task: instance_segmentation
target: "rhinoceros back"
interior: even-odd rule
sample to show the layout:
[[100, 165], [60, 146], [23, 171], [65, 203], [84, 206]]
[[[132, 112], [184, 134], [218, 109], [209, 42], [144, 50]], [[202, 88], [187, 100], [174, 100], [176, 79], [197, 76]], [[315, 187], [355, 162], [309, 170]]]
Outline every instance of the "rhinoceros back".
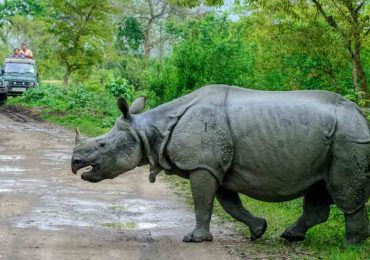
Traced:
[[[300, 91], [278, 92], [252, 91], [246, 92], [241, 89], [235, 89], [229, 93], [227, 112], [230, 124], [230, 129], [234, 142], [234, 159], [230, 169], [224, 180], [225, 184], [234, 189], [256, 198], [268, 201], [281, 201], [300, 196], [314, 183], [327, 177], [327, 171], [330, 160], [330, 149], [332, 144], [338, 136], [338, 130], [344, 135], [351, 136], [350, 132], [354, 133], [353, 140], [369, 140], [369, 132], [366, 121], [353, 103], [334, 93], [323, 91]], [[352, 129], [357, 128], [357, 134], [342, 127], [352, 122], [340, 114], [348, 114], [353, 116], [356, 124], [352, 125]]]
[[[173, 129], [167, 146], [168, 154], [172, 163], [181, 170], [207, 169], [214, 175], [221, 184], [235, 191], [242, 192], [258, 199], [269, 201], [278, 201], [300, 196], [314, 183], [325, 178], [330, 155], [330, 149], [333, 141], [340, 133], [355, 140], [365, 141], [370, 139], [366, 120], [353, 103], [334, 93], [323, 91], [295, 91], [283, 92], [259, 91], [227, 86], [207, 86], [191, 94], [192, 99], [197, 98], [181, 117]], [[347, 124], [352, 122], [356, 125], [347, 129]], [[351, 122], [350, 117], [355, 117]]]

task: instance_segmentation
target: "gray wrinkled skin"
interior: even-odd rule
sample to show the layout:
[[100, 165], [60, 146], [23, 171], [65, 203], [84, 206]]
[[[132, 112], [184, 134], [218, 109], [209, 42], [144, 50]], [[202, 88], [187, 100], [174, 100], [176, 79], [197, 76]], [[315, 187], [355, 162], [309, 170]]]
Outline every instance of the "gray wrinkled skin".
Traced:
[[365, 206], [370, 194], [370, 174], [369, 169], [370, 133], [366, 118], [355, 104], [334, 93], [323, 91], [301, 91], [279, 92], [259, 91], [221, 85], [204, 87], [190, 94], [143, 113], [145, 99], [139, 97], [130, 108], [124, 99], [120, 98], [118, 104], [122, 114], [110, 132], [100, 137], [84, 140], [77, 135], [72, 161], [72, 170], [75, 174], [80, 168], [92, 166], [92, 171], [81, 174], [84, 180], [94, 182], [113, 178], [140, 165], [150, 164], [150, 181], [154, 182], [157, 174], [162, 170], [167, 174], [175, 174], [190, 180], [194, 202], [196, 219], [196, 228], [184, 237], [185, 242], [211, 241], [213, 237], [209, 230], [214, 198], [218, 200], [226, 212], [249, 227], [252, 240], [261, 237], [267, 228], [266, 220], [256, 217], [243, 207], [238, 194], [241, 193], [256, 199], [269, 202], [286, 201], [304, 196], [304, 211], [301, 217], [283, 233], [282, 237], [290, 241], [303, 240], [308, 229], [327, 220], [331, 204], [335, 203], [345, 213], [347, 241], [352, 244], [364, 242], [369, 234], [368, 221]]

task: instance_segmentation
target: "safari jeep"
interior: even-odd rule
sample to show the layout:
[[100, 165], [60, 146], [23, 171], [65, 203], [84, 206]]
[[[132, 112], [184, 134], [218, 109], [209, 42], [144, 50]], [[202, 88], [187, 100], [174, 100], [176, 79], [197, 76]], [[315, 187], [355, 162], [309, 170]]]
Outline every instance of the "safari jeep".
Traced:
[[39, 83], [38, 82], [38, 74], [34, 60], [30, 59], [6, 58], [4, 64], [4, 68], [2, 69], [3, 79], [3, 84], [6, 89], [7, 87], [7, 94], [10, 96], [19, 95], [26, 91], [30, 88], [38, 87]]

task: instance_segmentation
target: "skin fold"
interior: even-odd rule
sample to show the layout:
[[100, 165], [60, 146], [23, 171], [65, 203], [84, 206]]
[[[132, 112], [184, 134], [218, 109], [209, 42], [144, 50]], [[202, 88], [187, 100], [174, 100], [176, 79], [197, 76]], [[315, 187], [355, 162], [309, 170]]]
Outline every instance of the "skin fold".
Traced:
[[346, 221], [346, 238], [350, 244], [362, 243], [369, 235], [368, 221], [365, 206], [370, 194], [369, 154], [370, 132], [365, 116], [355, 104], [334, 93], [323, 91], [296, 91], [282, 92], [260, 91], [222, 85], [205, 86], [192, 93], [143, 113], [145, 98], [138, 98], [130, 107], [123, 98], [118, 98], [118, 106], [122, 114], [108, 134], [89, 139], [82, 139], [78, 133], [72, 159], [72, 169], [74, 173], [87, 166], [92, 166], [92, 171], [82, 173], [82, 179], [93, 182], [111, 179], [138, 166], [149, 164], [150, 168], [149, 181], [154, 182], [157, 174], [163, 170], [167, 174], [174, 174], [190, 180], [195, 209], [196, 221], [195, 229], [184, 237], [185, 242], [209, 241], [213, 239], [209, 226], [215, 197], [226, 212], [249, 227], [252, 240], [261, 237], [267, 228], [266, 221], [246, 210], [240, 202], [239, 193], [263, 201], [274, 202], [290, 200], [304, 196], [303, 215], [283, 233], [282, 237], [290, 241], [303, 240], [308, 229], [327, 220], [331, 204], [335, 204], [343, 211]]

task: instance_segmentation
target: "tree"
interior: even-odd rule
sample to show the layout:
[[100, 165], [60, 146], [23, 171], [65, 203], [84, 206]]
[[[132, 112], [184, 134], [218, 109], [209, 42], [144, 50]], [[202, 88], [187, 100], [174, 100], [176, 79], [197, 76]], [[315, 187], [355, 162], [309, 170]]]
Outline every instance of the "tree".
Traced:
[[17, 15], [10, 18], [11, 26], [6, 25], [3, 31], [4, 33], [4, 45], [6, 45], [6, 51], [5, 55], [9, 55], [15, 47], [19, 47], [24, 42], [28, 44], [34, 55], [35, 59], [37, 59], [38, 71], [43, 78], [48, 77], [55, 79], [61, 76], [61, 68], [57, 61], [57, 58], [54, 52], [54, 47], [56, 43], [55, 37], [50, 32], [50, 24], [45, 21], [45, 19], [37, 18], [30, 19], [25, 16]]
[[144, 39], [144, 31], [141, 24], [138, 20], [137, 18], [130, 16], [124, 18], [123, 22], [122, 22], [118, 24], [117, 33], [117, 44], [118, 49], [123, 50], [128, 52], [130, 51], [137, 52], [141, 44], [143, 43]]
[[12, 18], [15, 16], [26, 16], [30, 19], [37, 18], [44, 16], [46, 8], [46, 4], [43, 0], [36, 1], [38, 0], [14, 0], [12, 1], [6, 1], [0, 2], [0, 41], [6, 44], [6, 42], [10, 28], [8, 28], [12, 26]]
[[[351, 63], [352, 69], [352, 76], [353, 86], [355, 90], [363, 92], [368, 99], [369, 93], [367, 80], [362, 63], [361, 54], [363, 50], [363, 42], [370, 32], [369, 3], [365, 0], [361, 1], [353, 0], [312, 0], [308, 1], [304, 0], [282, 0], [255, 0], [239, 1], [235, 0], [236, 3], [244, 2], [251, 10], [259, 10], [264, 9], [272, 13], [277, 11], [286, 15], [294, 15], [294, 7], [298, 7], [302, 12], [308, 11], [314, 7], [317, 12], [338, 35], [343, 41], [343, 46], [346, 50], [348, 54], [348, 59]], [[184, 6], [194, 7], [203, 4], [214, 6], [225, 4], [223, 0], [207, 0], [203, 1], [197, 0], [170, 0], [172, 3]]]
[[288, 11], [286, 5], [279, 6], [272, 1], [270, 6], [265, 5], [263, 8], [255, 9], [250, 15], [239, 18], [244, 25], [241, 33], [245, 36], [245, 42], [255, 44], [256, 59], [253, 71], [257, 88], [279, 89], [279, 87], [286, 90], [296, 89], [324, 89], [334, 91], [346, 95], [353, 89], [351, 78], [351, 65], [348, 61], [345, 49], [341, 40], [336, 33], [329, 28], [324, 20], [319, 17], [314, 7], [308, 8], [301, 6], [290, 6]]
[[214, 83], [247, 86], [251, 87], [253, 83], [251, 70], [253, 69], [253, 52], [248, 44], [243, 44], [243, 35], [239, 34], [240, 29], [239, 25], [230, 21], [226, 16], [220, 17], [212, 15], [208, 15], [200, 19], [194, 19], [178, 25], [178, 28], [171, 28], [178, 34], [182, 35], [183, 40], [175, 44], [173, 52], [166, 60], [165, 64], [159, 68], [160, 70], [159, 75], [152, 79], [150, 89], [153, 92], [160, 103], [171, 100], [194, 90], [205, 85]]
[[65, 66], [64, 84], [68, 85], [70, 75], [74, 72], [85, 73], [88, 68], [102, 61], [106, 44], [112, 36], [110, 26], [108, 26], [108, 13], [113, 12], [108, 0], [69, 0], [65, 1], [53, 0], [51, 2], [52, 31], [58, 42], [55, 50]]
[[0, 3], [0, 27], [4, 25], [9, 24], [11, 23], [10, 18], [14, 16], [21, 15], [26, 16], [39, 17], [45, 15], [46, 7], [46, 3], [43, 2], [45, 1], [38, 0], [40, 1], [34, 0], [20, 0], [6, 1], [6, 0], [2, 3]]
[[[369, 98], [369, 91], [366, 77], [362, 63], [361, 56], [363, 41], [370, 32], [370, 24], [369, 13], [367, 9], [368, 5], [365, 0], [364, 1], [344, 0], [339, 1], [317, 0], [312, 0], [318, 11], [329, 25], [341, 36], [348, 53], [348, 57], [352, 63], [352, 74], [354, 87], [358, 90], [362, 90], [367, 98]], [[360, 82], [360, 88], [358, 82]]]
[[[224, 0], [203, 0], [205, 1], [197, 0], [169, 0], [169, 2], [180, 6], [187, 7], [196, 7], [202, 4], [204, 4], [210, 6], [220, 6], [224, 4]], [[237, 0], [235, 0], [235, 2], [240, 2]]]
[[147, 14], [141, 17], [146, 21], [145, 23], [144, 36], [145, 34], [144, 41], [144, 57], [148, 57], [150, 53], [150, 51], [153, 47], [152, 37], [151, 36], [153, 25], [155, 21], [161, 19], [165, 15], [168, 10], [168, 4], [166, 1], [158, 0], [145, 0], [148, 10]]
[[130, 1], [119, 3], [115, 2], [117, 7], [120, 11], [120, 15], [124, 15], [126, 19], [130, 16], [131, 22], [133, 18], [140, 22], [143, 33], [143, 43], [142, 45], [144, 57], [148, 58], [150, 56], [154, 54], [153, 49], [158, 51], [160, 59], [162, 58], [168, 35], [165, 32], [165, 23], [170, 19], [174, 17], [178, 19], [183, 19], [184, 15], [186, 12], [184, 8], [180, 8], [174, 5], [169, 4], [169, 2], [165, 0], [136, 0], [134, 1]]
[[[369, 91], [366, 77], [362, 63], [361, 56], [363, 49], [363, 42], [370, 32], [370, 22], [368, 9], [369, 5], [366, 1], [344, 0], [337, 1], [333, 0], [312, 0], [308, 1], [302, 0], [291, 1], [287, 0], [281, 1], [274, 0], [270, 1], [264, 0], [256, 0], [254, 1], [249, 1], [251, 8], [253, 5], [256, 10], [261, 8], [266, 9], [273, 13], [279, 12], [281, 14], [293, 17], [299, 15], [299, 13], [311, 13], [311, 18], [307, 15], [304, 19], [321, 18], [333, 31], [340, 38], [342, 42], [341, 46], [347, 51], [347, 60], [351, 63], [352, 69], [352, 80], [354, 89], [360, 93], [363, 92], [366, 98], [369, 98]], [[312, 13], [311, 9], [315, 9], [317, 16]], [[332, 44], [329, 40], [326, 44], [330, 45]]]

